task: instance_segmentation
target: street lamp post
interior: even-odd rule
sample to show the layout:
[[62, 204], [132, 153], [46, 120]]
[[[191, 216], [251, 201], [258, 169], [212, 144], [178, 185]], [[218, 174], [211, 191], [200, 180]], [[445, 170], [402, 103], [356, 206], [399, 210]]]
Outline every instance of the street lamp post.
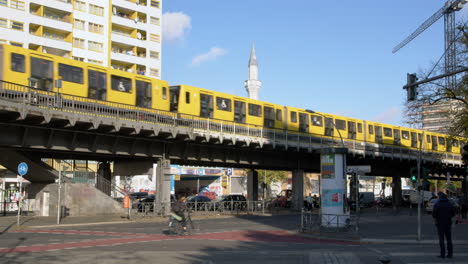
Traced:
[[[343, 148], [347, 148], [346, 147], [344, 143], [344, 140], [340, 132], [340, 129], [337, 128], [334, 121], [330, 123], [333, 125], [333, 126], [337, 131], [340, 138], [341, 142]], [[323, 114], [316, 112], [312, 110], [305, 110], [310, 113], [316, 114], [325, 118], [329, 118]]]

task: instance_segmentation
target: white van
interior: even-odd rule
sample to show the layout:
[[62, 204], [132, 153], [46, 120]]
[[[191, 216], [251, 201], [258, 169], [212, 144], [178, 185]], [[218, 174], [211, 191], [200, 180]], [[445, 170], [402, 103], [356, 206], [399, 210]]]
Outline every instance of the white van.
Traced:
[[[432, 192], [428, 191], [421, 191], [421, 193], [423, 204], [424, 204], [436, 196]], [[409, 199], [411, 204], [416, 204], [417, 206], [418, 200], [418, 196], [419, 198], [418, 191], [416, 190], [412, 190], [410, 191], [409, 192]]]

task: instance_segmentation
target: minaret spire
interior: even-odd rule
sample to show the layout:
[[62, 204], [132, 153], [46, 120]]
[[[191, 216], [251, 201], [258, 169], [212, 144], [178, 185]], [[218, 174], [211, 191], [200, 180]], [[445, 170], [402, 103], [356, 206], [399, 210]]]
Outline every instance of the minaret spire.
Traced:
[[258, 100], [258, 94], [261, 87], [261, 82], [258, 78], [258, 65], [256, 56], [254, 43], [252, 43], [251, 53], [250, 55], [248, 67], [248, 80], [245, 81], [245, 87], [247, 91], [248, 95], [249, 98]]

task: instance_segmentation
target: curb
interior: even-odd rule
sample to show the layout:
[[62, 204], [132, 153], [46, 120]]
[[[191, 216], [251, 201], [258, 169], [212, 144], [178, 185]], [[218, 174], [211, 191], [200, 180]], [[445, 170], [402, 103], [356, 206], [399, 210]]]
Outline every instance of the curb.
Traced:
[[[421, 240], [421, 241], [405, 239], [380, 239], [364, 238], [359, 240], [365, 243], [386, 244], [413, 244], [432, 245], [439, 245], [439, 241], [437, 240]], [[460, 245], [468, 245], [468, 240], [455, 240], [454, 239], [453, 244]]]

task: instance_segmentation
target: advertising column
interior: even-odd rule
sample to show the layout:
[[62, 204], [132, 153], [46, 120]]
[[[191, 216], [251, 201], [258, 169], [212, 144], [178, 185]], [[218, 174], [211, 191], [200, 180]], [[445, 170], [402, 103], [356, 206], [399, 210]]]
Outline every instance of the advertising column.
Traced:
[[326, 227], [341, 227], [345, 226], [347, 221], [349, 221], [349, 212], [346, 212], [345, 208], [346, 188], [346, 158], [347, 148], [328, 148], [321, 151], [321, 182], [320, 186], [321, 208], [321, 226]]

